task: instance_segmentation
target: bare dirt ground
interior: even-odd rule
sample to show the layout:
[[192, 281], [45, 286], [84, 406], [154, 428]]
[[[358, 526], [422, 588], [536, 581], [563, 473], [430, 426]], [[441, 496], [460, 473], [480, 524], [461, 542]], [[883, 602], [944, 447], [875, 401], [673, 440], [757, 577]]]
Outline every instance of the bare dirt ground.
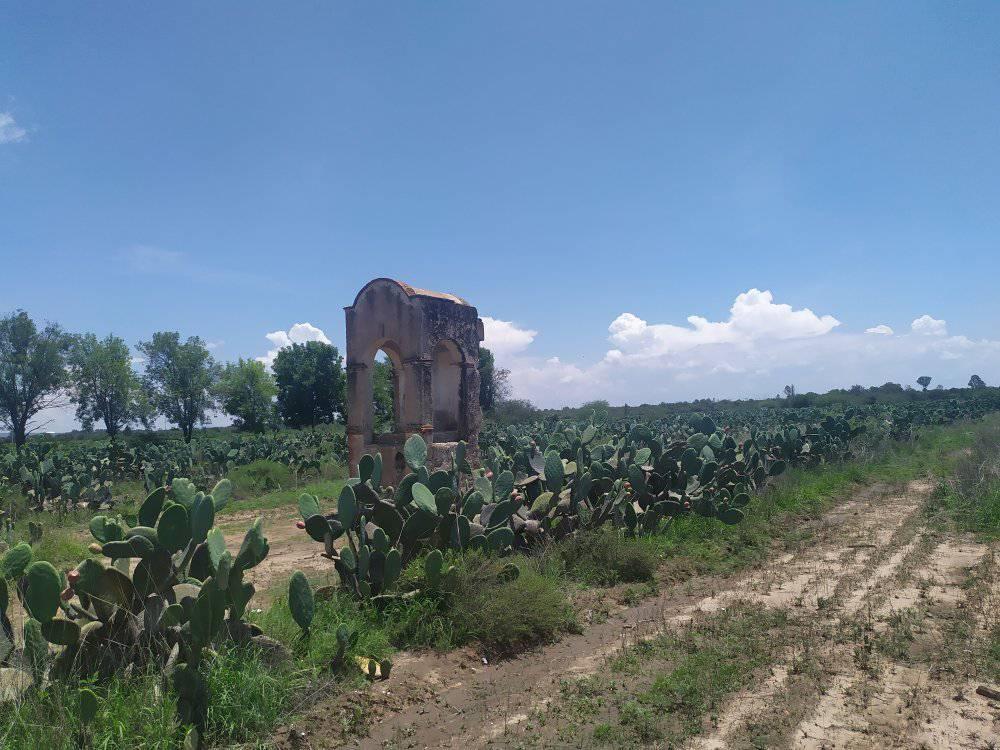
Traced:
[[220, 518], [219, 524], [223, 531], [228, 548], [235, 554], [238, 550], [248, 527], [258, 517], [264, 518], [264, 532], [270, 547], [268, 555], [260, 565], [248, 572], [246, 579], [255, 585], [257, 591], [255, 602], [258, 607], [284, 592], [291, 573], [301, 569], [317, 586], [334, 582], [333, 563], [321, 556], [323, 546], [311, 540], [304, 531], [296, 528], [295, 523], [301, 518], [296, 507], [257, 511], [243, 511]]
[[[634, 607], [612, 606], [607, 618], [599, 617], [581, 633], [507, 661], [487, 665], [476, 651], [400, 656], [389, 681], [312, 707], [304, 718], [275, 738], [282, 748], [584, 747], [609, 746], [594, 739], [593, 724], [617, 719], [609, 700], [600, 716], [579, 721], [564, 704], [565, 686], [609, 672], [612, 661], [637, 643], [683, 627], [737, 604], [790, 612], [796, 624], [776, 650], [777, 656], [753, 681], [710, 712], [688, 748], [774, 747], [819, 749], [864, 748], [990, 748], [1000, 741], [1000, 706], [976, 694], [971, 645], [977, 632], [995, 625], [1000, 613], [995, 560], [988, 546], [926, 528], [920, 512], [932, 488], [928, 482], [914, 482], [903, 488], [874, 487], [862, 490], [821, 518], [795, 549], [777, 549], [772, 560], [757, 569], [731, 579], [697, 578], [679, 586], [663, 585], [661, 594]], [[651, 674], [615, 677], [614, 690], [625, 693], [651, 681]], [[652, 739], [646, 746], [668, 747]]]

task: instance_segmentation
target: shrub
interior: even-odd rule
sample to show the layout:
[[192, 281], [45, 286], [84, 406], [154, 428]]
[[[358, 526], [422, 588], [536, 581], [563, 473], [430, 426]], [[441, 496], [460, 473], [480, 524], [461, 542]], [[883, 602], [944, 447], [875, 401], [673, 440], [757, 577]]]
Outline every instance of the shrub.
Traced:
[[977, 427], [971, 446], [956, 460], [951, 479], [943, 482], [929, 504], [929, 510], [940, 512], [951, 519], [962, 530], [977, 532], [992, 537], [1000, 536], [1000, 426], [990, 423]]
[[468, 553], [455, 559], [455, 571], [447, 583], [449, 594], [449, 619], [461, 641], [477, 640], [493, 652], [509, 652], [518, 647], [551, 640], [560, 632], [571, 629], [575, 624], [571, 607], [555, 576], [544, 574], [533, 561], [518, 560], [520, 575], [515, 579], [497, 583], [506, 561], [476, 553]]
[[616, 530], [605, 528], [598, 530], [579, 533], [550, 547], [546, 554], [555, 556], [569, 577], [590, 584], [607, 586], [622, 583], [651, 581], [659, 564], [659, 555], [652, 539], [626, 537]]
[[518, 578], [511, 580], [501, 572], [513, 559], [492, 557], [472, 550], [461, 554], [450, 553], [445, 564], [455, 569], [442, 580], [440, 591], [427, 591], [423, 576], [423, 558], [416, 559], [405, 570], [398, 585], [398, 589], [420, 588], [419, 595], [389, 604], [381, 612], [381, 622], [393, 644], [401, 648], [422, 646], [446, 650], [477, 640], [492, 653], [508, 653], [519, 647], [551, 640], [561, 631], [574, 629], [575, 623], [569, 602], [561, 588], [559, 576], [543, 569], [542, 561], [521, 557], [513, 558], [519, 570]]
[[259, 460], [237, 468], [229, 472], [228, 477], [234, 484], [234, 494], [237, 499], [247, 499], [280, 489], [292, 487], [294, 482], [290, 469], [284, 465], [270, 460]]

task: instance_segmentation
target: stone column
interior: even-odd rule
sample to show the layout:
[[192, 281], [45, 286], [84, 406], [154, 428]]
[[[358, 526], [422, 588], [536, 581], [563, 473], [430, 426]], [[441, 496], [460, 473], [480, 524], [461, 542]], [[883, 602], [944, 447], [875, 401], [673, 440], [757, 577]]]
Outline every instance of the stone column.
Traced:
[[406, 402], [406, 423], [404, 429], [408, 436], [412, 434], [423, 434], [425, 426], [430, 425], [433, 430], [432, 366], [432, 360], [424, 357], [413, 357], [404, 361], [404, 367], [407, 371], [408, 392]]
[[480, 461], [478, 439], [482, 421], [482, 415], [479, 401], [480, 379], [477, 362], [462, 362], [459, 438], [467, 442], [468, 446], [467, 453], [468, 459], [473, 466], [478, 466]]
[[358, 463], [370, 438], [370, 433], [373, 415], [372, 386], [366, 364], [354, 362], [346, 364], [347, 384], [345, 397], [347, 412], [346, 436], [348, 447], [348, 467], [350, 476], [358, 476]]

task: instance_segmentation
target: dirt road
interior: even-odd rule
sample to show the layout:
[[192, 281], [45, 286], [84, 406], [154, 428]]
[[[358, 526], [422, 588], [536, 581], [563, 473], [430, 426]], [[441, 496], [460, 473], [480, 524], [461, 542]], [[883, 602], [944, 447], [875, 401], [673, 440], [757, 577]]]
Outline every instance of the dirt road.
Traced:
[[[932, 486], [925, 481], [894, 490], [883, 487], [863, 489], [817, 521], [798, 548], [782, 551], [759, 569], [730, 579], [699, 578], [678, 586], [663, 586], [661, 594], [634, 607], [622, 607], [577, 634], [512, 660], [487, 665], [475, 651], [399, 657], [390, 681], [373, 685], [371, 690], [314, 706], [303, 721], [277, 739], [282, 746], [317, 749], [350, 746], [365, 748], [604, 747], [592, 731], [597, 722], [615, 722], [619, 713], [610, 697], [596, 715], [569, 723], [564, 686], [608, 672], [611, 661], [636, 644], [719, 613], [734, 605], [789, 611], [795, 623], [773, 661], [749, 685], [715, 708], [688, 742], [690, 748], [786, 747], [791, 748], [988, 748], [1000, 740], [1000, 706], [975, 694], [970, 645], [978, 632], [997, 623], [996, 565], [989, 547], [926, 528], [921, 512]], [[613, 690], [626, 695], [652, 679], [641, 673], [615, 680]], [[356, 718], [346, 736], [340, 716], [347, 712]], [[667, 746], [650, 739], [648, 747]]]

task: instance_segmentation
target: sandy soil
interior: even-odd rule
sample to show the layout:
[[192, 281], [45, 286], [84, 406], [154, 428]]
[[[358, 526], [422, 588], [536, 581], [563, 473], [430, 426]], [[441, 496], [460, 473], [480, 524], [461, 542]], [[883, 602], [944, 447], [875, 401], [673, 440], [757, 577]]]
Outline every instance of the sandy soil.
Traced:
[[[970, 573], [976, 570], [992, 579], [991, 565], [984, 568], [988, 547], [969, 540], [958, 540], [931, 533], [921, 527], [918, 508], [929, 487], [914, 483], [903, 497], [890, 499], [876, 521], [877, 546], [848, 564], [836, 563], [829, 568], [827, 585], [835, 591], [832, 604], [816, 611], [815, 632], [832, 636], [817, 638], [815, 662], [821, 670], [811, 684], [799, 680], [790, 684], [788, 664], [777, 666], [772, 675], [754, 688], [734, 697], [718, 719], [716, 730], [690, 744], [696, 748], [751, 747], [754, 732], [770, 721], [776, 746], [810, 750], [862, 748], [989, 748], [1000, 739], [1000, 711], [974, 693], [978, 682], [972, 678], [969, 652], [949, 653], [947, 623], [967, 618], [974, 629], [982, 618], [971, 614], [981, 609], [982, 589], [969, 588]], [[895, 632], [915, 642], [901, 654], [883, 646]], [[932, 658], [919, 658], [920, 648]], [[790, 728], [782, 737], [782, 724]]]

